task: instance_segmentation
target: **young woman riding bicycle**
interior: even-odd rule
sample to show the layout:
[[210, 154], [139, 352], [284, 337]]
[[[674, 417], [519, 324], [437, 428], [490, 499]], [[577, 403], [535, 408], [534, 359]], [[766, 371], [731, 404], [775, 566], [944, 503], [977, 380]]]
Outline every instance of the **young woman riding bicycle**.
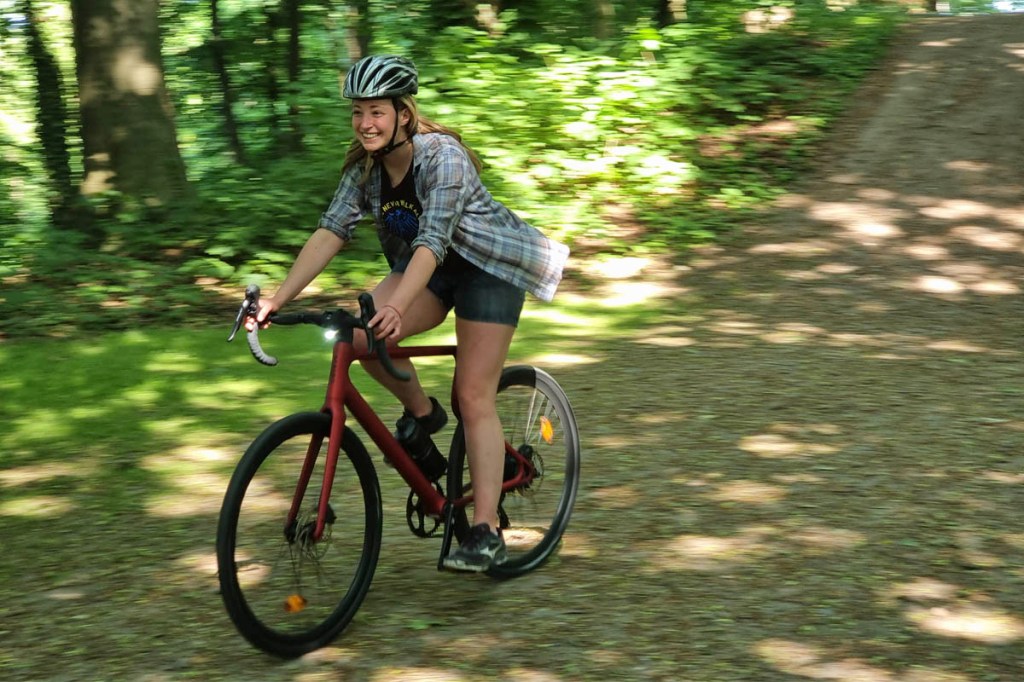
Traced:
[[[344, 161], [341, 180], [331, 203], [274, 296], [262, 299], [256, 319], [247, 321], [250, 329], [290, 302], [318, 275], [345, 244], [363, 215], [372, 214], [391, 271], [372, 292], [378, 313], [371, 321], [378, 337], [390, 344], [438, 326], [454, 307], [458, 348], [454, 386], [465, 434], [475, 498], [472, 529], [467, 540], [443, 562], [447, 568], [481, 572], [504, 560], [506, 552], [499, 526], [498, 508], [504, 463], [504, 439], [496, 408], [497, 386], [527, 291], [545, 301], [554, 297], [569, 249], [545, 237], [492, 197], [480, 181], [480, 162], [456, 133], [419, 115], [414, 95], [418, 92], [418, 74], [412, 62], [400, 56], [371, 56], [358, 61], [346, 76], [344, 96], [352, 101], [352, 125], [355, 136]], [[425, 394], [408, 359], [394, 361], [398, 368], [413, 375], [408, 383], [393, 378], [375, 361], [363, 362], [365, 369], [401, 401], [407, 417], [415, 418], [428, 433], [438, 432], [448, 420], [443, 408]]]

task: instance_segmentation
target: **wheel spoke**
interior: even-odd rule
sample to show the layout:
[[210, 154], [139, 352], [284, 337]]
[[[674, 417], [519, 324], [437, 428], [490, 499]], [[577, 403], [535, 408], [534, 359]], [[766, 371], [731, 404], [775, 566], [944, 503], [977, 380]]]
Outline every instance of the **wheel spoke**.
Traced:
[[[503, 494], [500, 515], [510, 560], [501, 567], [490, 570], [495, 575], [515, 575], [532, 569], [544, 561], [556, 547], [570, 515], [578, 484], [580, 451], [574, 416], [565, 395], [551, 377], [532, 368], [516, 367], [505, 370], [497, 400], [497, 409], [508, 443], [531, 461], [537, 473], [533, 481]], [[453, 442], [450, 465], [449, 491], [465, 493], [470, 487], [464, 440], [458, 432]], [[462, 538], [468, 529], [469, 510], [462, 510], [456, 515], [455, 536]]]
[[[365, 596], [379, 552], [381, 520], [379, 487], [368, 456], [356, 437], [347, 430], [336, 470], [322, 538], [313, 541], [328, 443], [326, 436], [331, 422], [326, 414], [295, 415], [274, 425], [255, 441], [240, 463], [227, 493], [218, 531], [218, 558], [224, 602], [237, 627], [253, 644], [273, 654], [291, 657], [324, 645], [344, 628]], [[323, 447], [291, 528], [283, 528], [292, 504], [297, 476], [303, 465], [311, 438], [323, 438]]]

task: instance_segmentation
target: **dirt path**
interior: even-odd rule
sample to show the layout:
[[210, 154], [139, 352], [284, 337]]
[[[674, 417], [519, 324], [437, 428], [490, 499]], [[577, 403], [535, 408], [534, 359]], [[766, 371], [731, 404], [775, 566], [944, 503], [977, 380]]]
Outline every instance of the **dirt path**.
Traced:
[[[621, 521], [618, 569], [646, 575], [644, 599], [628, 577], [604, 598], [618, 604], [648, 604], [622, 621], [624, 651], [645, 632], [651, 659], [632, 649], [626, 658], [666, 680], [1024, 680], [1024, 379], [1024, 16], [922, 20], [903, 38], [891, 66], [861, 93], [859, 111], [844, 124], [820, 173], [727, 247], [713, 249], [676, 280], [684, 313], [655, 341], [665, 349], [652, 359], [629, 348], [620, 359], [625, 364], [647, 357], [649, 397], [638, 415], [609, 411], [610, 422], [670, 423], [670, 432], [620, 443], [642, 465], [594, 496], [610, 507], [656, 489], [663, 505]], [[669, 468], [671, 485], [662, 486], [653, 460]], [[676, 640], [671, 652], [656, 642]]]
[[[740, 680], [974, 681], [1024, 680], [1024, 277], [1024, 16], [922, 19], [902, 39], [890, 66], [861, 92], [858, 110], [842, 125], [818, 174], [730, 244], [709, 251], [671, 282], [681, 313], [663, 324], [645, 352], [634, 346], [609, 354], [623, 381], [643, 382], [642, 397], [622, 401], [621, 382], [608, 387], [603, 421], [591, 422], [596, 460], [622, 462], [582, 504], [576, 528], [602, 560], [585, 564], [606, 574], [597, 587], [586, 570], [566, 572], [568, 594], [590, 589], [596, 606], [565, 623], [587, 623], [588, 643], [579, 665], [595, 679], [609, 669], [633, 679]], [[623, 425], [647, 425], [648, 432], [623, 437]], [[652, 495], [658, 504], [634, 510], [639, 495]]]
[[[217, 499], [196, 500], [197, 516], [180, 519], [103, 519], [102, 506], [65, 521], [63, 568], [81, 566], [72, 585], [45, 585], [46, 594], [29, 596], [57, 567], [18, 572], [0, 612], [0, 639], [9, 637], [0, 668], [19, 680], [368, 680], [506, 680], [537, 682], [609, 680], [920, 682], [1019, 682], [1024, 676], [1024, 29], [1024, 16], [920, 19], [903, 37], [891, 63], [862, 91], [857, 111], [842, 125], [814, 177], [731, 242], [669, 272], [609, 283], [607, 294], [642, 291], [657, 300], [650, 327], [628, 340], [577, 338], [582, 363], [553, 367], [575, 402], [585, 440], [584, 485], [563, 551], [543, 570], [506, 584], [433, 572], [437, 544], [414, 540], [403, 527], [401, 491], [392, 487], [385, 547], [372, 592], [350, 629], [334, 645], [300, 661], [281, 663], [254, 652], [233, 632], [221, 608], [208, 558]], [[16, 555], [29, 558], [48, 538], [26, 538]], [[109, 533], [144, 534], [149, 541], [117, 543]], [[110, 549], [102, 562], [91, 556], [90, 538]]]

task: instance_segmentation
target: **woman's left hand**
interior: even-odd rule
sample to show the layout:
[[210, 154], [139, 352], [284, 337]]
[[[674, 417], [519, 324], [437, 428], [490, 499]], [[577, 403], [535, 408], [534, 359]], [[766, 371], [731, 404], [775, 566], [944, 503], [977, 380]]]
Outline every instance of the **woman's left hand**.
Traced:
[[370, 325], [375, 331], [375, 339], [396, 339], [400, 336], [401, 330], [401, 315], [397, 309], [389, 305], [385, 305], [378, 309], [376, 314], [370, 321]]

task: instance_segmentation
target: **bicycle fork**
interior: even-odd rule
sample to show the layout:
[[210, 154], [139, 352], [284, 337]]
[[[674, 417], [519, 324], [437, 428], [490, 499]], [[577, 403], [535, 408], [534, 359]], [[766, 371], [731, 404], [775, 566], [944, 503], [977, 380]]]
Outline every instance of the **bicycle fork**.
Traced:
[[[316, 519], [311, 539], [314, 543], [320, 541], [327, 523], [330, 519], [329, 501], [338, 459], [340, 455], [340, 441], [344, 426], [339, 429], [339, 433], [335, 434], [335, 424], [333, 420], [329, 442]], [[285, 529], [291, 528], [297, 523], [299, 511], [309, 485], [316, 462], [321, 453], [323, 442], [323, 436], [312, 436], [297, 482], [290, 509], [285, 522]]]

